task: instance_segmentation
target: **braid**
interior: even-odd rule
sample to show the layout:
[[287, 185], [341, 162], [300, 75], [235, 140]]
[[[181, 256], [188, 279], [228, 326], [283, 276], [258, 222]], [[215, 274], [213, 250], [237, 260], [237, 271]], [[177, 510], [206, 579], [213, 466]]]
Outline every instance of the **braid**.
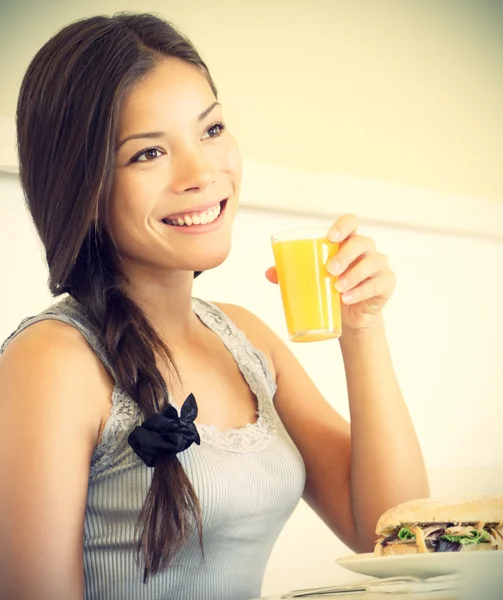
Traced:
[[[99, 332], [118, 384], [129, 396], [135, 400], [146, 418], [163, 409], [169, 402], [166, 383], [157, 365], [156, 356], [168, 367], [171, 375], [179, 377], [169, 348], [160, 338], [140, 308], [118, 286], [122, 276], [113, 263], [112, 243], [107, 233], [91, 228], [72, 271], [66, 291], [72, 295], [83, 307], [89, 320]], [[176, 456], [162, 456], [156, 461], [151, 485], [139, 517], [138, 525], [142, 527], [139, 537], [138, 560], [144, 567], [144, 581], [151, 574], [168, 567], [177, 552], [188, 540], [195, 526], [202, 550], [202, 519], [199, 501], [190, 481]]]
[[[158, 335], [140, 308], [124, 292], [124, 275], [118, 266], [116, 249], [105, 229], [107, 208], [113, 185], [115, 139], [122, 102], [131, 89], [165, 57], [177, 58], [200, 69], [216, 97], [217, 92], [206, 65], [193, 45], [170, 23], [154, 15], [121, 13], [112, 17], [96, 16], [69, 24], [57, 33], [37, 52], [23, 78], [18, 103], [16, 120], [21, 181], [29, 209], [43, 245], [50, 274], [49, 287], [54, 296], [67, 292], [78, 301], [101, 339], [119, 386], [137, 403], [146, 419], [169, 403], [167, 388], [158, 364], [167, 367], [169, 377], [178, 375], [170, 350]], [[138, 521], [140, 528], [138, 558], [144, 566], [145, 578], [169, 565], [176, 552], [185, 544], [195, 527], [202, 548], [201, 508], [193, 488], [176, 456], [158, 458], [154, 468], [152, 482]]]

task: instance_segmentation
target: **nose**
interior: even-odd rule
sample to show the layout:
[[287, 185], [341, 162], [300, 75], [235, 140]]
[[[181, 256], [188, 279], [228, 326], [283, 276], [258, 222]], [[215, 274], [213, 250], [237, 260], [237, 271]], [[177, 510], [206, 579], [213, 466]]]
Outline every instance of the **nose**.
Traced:
[[205, 152], [203, 148], [195, 148], [187, 149], [173, 157], [172, 162], [172, 184], [175, 192], [178, 193], [202, 191], [216, 181], [217, 171], [209, 156]]

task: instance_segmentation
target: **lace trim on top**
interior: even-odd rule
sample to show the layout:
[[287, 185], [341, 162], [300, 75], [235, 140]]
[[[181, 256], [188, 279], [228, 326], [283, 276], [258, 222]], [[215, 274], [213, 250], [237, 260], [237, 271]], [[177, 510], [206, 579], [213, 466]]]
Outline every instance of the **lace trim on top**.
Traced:
[[[198, 299], [193, 299], [193, 311], [204, 324], [218, 335], [237, 363], [246, 381], [257, 400], [257, 421], [240, 428], [231, 428], [221, 431], [215, 425], [196, 423], [202, 442], [218, 449], [238, 453], [257, 452], [263, 450], [273, 441], [278, 421], [278, 417], [273, 405], [273, 398], [276, 391], [276, 385], [271, 376], [265, 356], [249, 342], [246, 337], [218, 307]], [[112, 409], [105, 425], [100, 443], [95, 450], [91, 464], [100, 471], [111, 462], [107, 455], [112, 454], [126, 446], [127, 437], [132, 429], [141, 422], [142, 416], [138, 406], [117, 384], [112, 395]]]
[[202, 441], [217, 448], [234, 452], [250, 452], [263, 450], [271, 442], [276, 431], [278, 417], [273, 405], [273, 398], [276, 391], [276, 385], [271, 376], [266, 359], [262, 352], [252, 346], [248, 339], [218, 307], [198, 299], [193, 299], [193, 310], [203, 323], [218, 335], [235, 360], [243, 376], [257, 400], [257, 421], [246, 425], [240, 428], [230, 428], [222, 431], [212, 424], [196, 424]]
[[[218, 449], [239, 453], [256, 452], [263, 450], [273, 441], [279, 420], [273, 405], [273, 398], [276, 391], [276, 385], [271, 376], [265, 356], [251, 344], [242, 331], [215, 305], [198, 299], [193, 299], [193, 311], [204, 324], [218, 335], [233, 357], [257, 401], [257, 421], [240, 428], [231, 428], [222, 431], [212, 424], [197, 424], [202, 442]], [[114, 463], [118, 453], [126, 452], [136, 461], [136, 456], [127, 444], [127, 436], [143, 419], [140, 409], [131, 397], [116, 384], [113, 389], [111, 410], [102, 432], [101, 439], [93, 454], [91, 462], [91, 477], [103, 471]], [[116, 379], [98, 335], [93, 332], [79, 304], [73, 298], [68, 297], [52, 306], [38, 316], [25, 318], [14, 333], [9, 336], [0, 349], [0, 354], [14, 336], [29, 325], [49, 317], [77, 327], [97, 354], [112, 376]]]
[[141, 412], [137, 403], [132, 400], [130, 396], [116, 384], [112, 393], [112, 404], [110, 412], [103, 429], [100, 441], [93, 453], [91, 461], [91, 476], [103, 471], [114, 462], [115, 455], [119, 452], [128, 449], [127, 440], [130, 432], [143, 421]]
[[[238, 453], [258, 452], [267, 447], [274, 438], [278, 421], [278, 417], [273, 405], [273, 399], [276, 389], [276, 385], [271, 376], [265, 356], [251, 344], [244, 334], [215, 306], [209, 303], [194, 299], [193, 310], [203, 323], [218, 335], [237, 363], [246, 381], [257, 400], [257, 421], [238, 428], [231, 428], [221, 431], [213, 424], [196, 423], [202, 442], [220, 450]], [[112, 396], [112, 408], [102, 433], [102, 438], [93, 455], [91, 465], [101, 472], [112, 460], [108, 456], [127, 446], [127, 437], [132, 429], [141, 422], [143, 418], [137, 404], [116, 384]], [[178, 409], [177, 404], [171, 403]]]

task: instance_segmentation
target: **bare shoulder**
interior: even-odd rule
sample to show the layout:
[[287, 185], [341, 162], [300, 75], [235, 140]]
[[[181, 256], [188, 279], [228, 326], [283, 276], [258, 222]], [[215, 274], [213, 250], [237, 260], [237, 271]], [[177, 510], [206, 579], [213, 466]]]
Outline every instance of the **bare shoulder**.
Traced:
[[[7, 346], [0, 358], [0, 386], [6, 398], [6, 389], [11, 390], [15, 397], [30, 398], [33, 391], [44, 397], [44, 405], [54, 404], [63, 399], [66, 406], [84, 418], [97, 421], [98, 433], [102, 412], [106, 409], [107, 399], [113, 387], [112, 378], [84, 337], [75, 327], [53, 319], [46, 319], [28, 327], [17, 335]], [[22, 410], [23, 402], [17, 401], [19, 410]], [[84, 394], [87, 402], [80, 402]], [[63, 404], [59, 408], [64, 410]]]
[[97, 443], [105, 404], [111, 400], [109, 375], [79, 331], [70, 325], [52, 320], [45, 320], [28, 327], [11, 341], [0, 358], [0, 439], [8, 451], [0, 452], [0, 480], [10, 482], [0, 497], [0, 514], [4, 515], [6, 544], [0, 544], [0, 597], [70, 599], [83, 597], [83, 530], [91, 457]]
[[264, 353], [267, 359], [273, 374], [275, 376], [277, 371], [274, 357], [279, 345], [283, 344], [271, 328], [252, 312], [241, 306], [233, 304], [214, 302], [212, 303], [222, 310], [247, 337], [254, 346]]
[[63, 352], [81, 350], [89, 347], [82, 334], [74, 327], [68, 324], [58, 320], [49, 318], [37, 322], [31, 325], [22, 331], [8, 344], [3, 356], [13, 351], [24, 353], [43, 347], [49, 350], [62, 350]]
[[82, 352], [87, 344], [85, 339], [75, 327], [54, 319], [45, 319], [31, 325], [22, 331], [8, 344], [6, 349], [0, 358], [8, 357], [15, 354], [18, 359], [37, 351], [43, 350], [48, 351], [49, 356], [59, 353], [63, 356], [70, 351], [69, 359], [78, 349]]
[[41, 377], [59, 372], [66, 372], [71, 377], [78, 374], [79, 379], [91, 378], [91, 383], [98, 380], [110, 378], [106, 369], [81, 333], [74, 326], [52, 319], [48, 319], [38, 322], [28, 327], [17, 335], [7, 346], [4, 352], [0, 357], [0, 373], [23, 368], [26, 374], [32, 374]]

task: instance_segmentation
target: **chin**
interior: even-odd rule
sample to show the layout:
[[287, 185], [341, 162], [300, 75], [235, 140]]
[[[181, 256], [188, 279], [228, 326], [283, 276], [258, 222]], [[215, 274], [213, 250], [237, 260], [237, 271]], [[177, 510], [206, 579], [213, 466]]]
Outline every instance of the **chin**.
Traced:
[[189, 270], [198, 271], [205, 271], [213, 269], [219, 266], [224, 263], [228, 256], [230, 251], [230, 248], [224, 251], [217, 253], [212, 253], [211, 255], [207, 255], [202, 259], [195, 260]]

